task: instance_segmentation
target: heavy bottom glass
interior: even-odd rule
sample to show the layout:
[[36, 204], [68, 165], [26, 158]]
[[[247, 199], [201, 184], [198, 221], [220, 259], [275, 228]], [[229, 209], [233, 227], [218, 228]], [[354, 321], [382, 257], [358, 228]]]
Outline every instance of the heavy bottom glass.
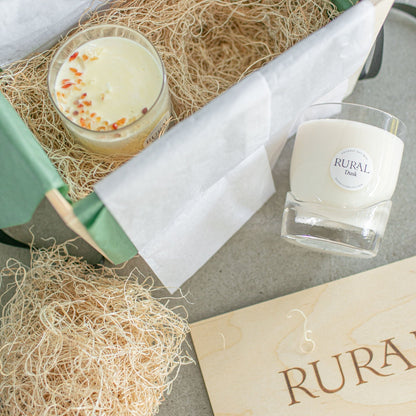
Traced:
[[326, 206], [318, 203], [298, 201], [290, 191], [287, 195], [283, 217], [281, 235], [290, 242], [316, 250], [333, 254], [339, 254], [353, 257], [370, 258], [376, 256], [382, 239], [389, 216], [392, 201], [384, 201], [368, 207], [358, 209], [354, 209]]

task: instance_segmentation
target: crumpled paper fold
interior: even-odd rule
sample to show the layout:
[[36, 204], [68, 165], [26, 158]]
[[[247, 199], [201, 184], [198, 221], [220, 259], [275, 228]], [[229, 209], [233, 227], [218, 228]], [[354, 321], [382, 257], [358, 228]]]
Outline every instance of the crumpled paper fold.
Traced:
[[[137, 249], [163, 283], [173, 292], [192, 275], [268, 200], [275, 190], [271, 170], [278, 158], [287, 138], [296, 129], [296, 121], [305, 108], [316, 101], [341, 101], [349, 91], [349, 80], [361, 67], [370, 51], [374, 33], [374, 7], [370, 0], [363, 0], [326, 26], [234, 86], [193, 115], [170, 130], [160, 139], [96, 185], [95, 191]], [[100, 6], [102, 1], [78, 0], [44, 0], [35, 2], [28, 0], [0, 0], [0, 67], [46, 47], [56, 41], [59, 36], [75, 24], [89, 6]]]
[[15, 61], [24, 58], [28, 55], [35, 52], [40, 52], [56, 43], [60, 36], [74, 26], [88, 7], [94, 8], [100, 6], [102, 2], [97, 0], [93, 1], [89, 0], [39, 0], [34, 2], [33, 0], [0, 0], [0, 68]]
[[151, 146], [97, 184], [95, 188], [96, 193], [119, 223], [142, 256], [153, 269], [159, 278], [172, 292], [197, 271], [267, 200], [274, 191], [271, 169], [296, 121], [305, 108], [324, 97], [340, 101], [346, 93], [348, 80], [363, 64], [370, 51], [373, 37], [374, 7], [370, 1], [364, 0], [319, 31], [308, 37], [262, 68], [247, 77], [193, 115], [177, 125]]

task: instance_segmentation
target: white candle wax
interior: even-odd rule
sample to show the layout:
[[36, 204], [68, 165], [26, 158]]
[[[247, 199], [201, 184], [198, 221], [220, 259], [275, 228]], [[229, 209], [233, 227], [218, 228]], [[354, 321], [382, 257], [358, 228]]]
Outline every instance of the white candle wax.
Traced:
[[69, 40], [67, 45], [63, 45], [52, 63], [49, 78], [52, 99], [60, 111], [65, 125], [75, 139], [86, 148], [95, 152], [107, 154], [135, 154], [157, 137], [161, 127], [170, 115], [170, 101], [162, 62], [152, 46], [142, 35], [127, 28], [109, 25], [95, 28], [79, 33]]
[[124, 125], [131, 123], [144, 115], [156, 100], [162, 87], [163, 77], [161, 69], [151, 54], [142, 46], [128, 39], [117, 37], [106, 37], [88, 42], [76, 50], [65, 62], [58, 73], [55, 89], [60, 108], [70, 120], [81, 126], [94, 130], [115, 130]]
[[395, 135], [378, 127], [355, 121], [335, 119], [324, 119], [305, 122], [298, 129], [292, 156], [290, 178], [292, 192], [299, 201], [317, 202], [334, 207], [357, 208], [364, 207], [390, 199], [395, 189], [400, 167], [403, 149], [403, 142]]
[[[290, 177], [291, 191], [287, 194], [283, 216], [281, 233], [283, 237], [296, 244], [327, 252], [360, 257], [372, 257], [377, 254], [390, 213], [391, 199], [397, 183], [404, 145], [401, 139], [405, 135], [406, 129], [403, 123], [395, 117], [382, 111], [361, 105], [342, 103], [328, 103], [311, 106], [303, 116], [309, 120], [300, 125], [297, 132], [291, 162]], [[328, 118], [321, 118], [325, 113]]]

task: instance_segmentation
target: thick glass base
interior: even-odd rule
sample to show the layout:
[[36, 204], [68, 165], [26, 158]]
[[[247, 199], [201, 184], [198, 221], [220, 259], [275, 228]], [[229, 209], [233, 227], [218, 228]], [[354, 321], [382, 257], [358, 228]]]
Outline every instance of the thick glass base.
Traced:
[[381, 242], [389, 215], [391, 204], [389, 200], [369, 207], [357, 209], [349, 209], [337, 207], [328, 207], [318, 203], [313, 203], [296, 200], [292, 194], [288, 192], [283, 217], [281, 235], [290, 242], [316, 250], [330, 253], [355, 257], [368, 258], [376, 256]]

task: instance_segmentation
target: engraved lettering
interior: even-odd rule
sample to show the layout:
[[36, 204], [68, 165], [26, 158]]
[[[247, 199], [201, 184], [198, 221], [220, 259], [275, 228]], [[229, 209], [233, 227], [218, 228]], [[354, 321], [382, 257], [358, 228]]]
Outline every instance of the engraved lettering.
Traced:
[[342, 389], [344, 387], [345, 383], [345, 378], [343, 370], [339, 358], [341, 354], [336, 354], [338, 355], [331, 356], [336, 359], [341, 376], [341, 383], [339, 387], [331, 389], [325, 387], [322, 381], [318, 368], [318, 364], [319, 360], [309, 363], [313, 367], [316, 378], [319, 386], [322, 391], [326, 393], [335, 393]]
[[[395, 372], [385, 373], [379, 371], [396, 363], [400, 360], [395, 361], [390, 358], [396, 355], [406, 366], [405, 371], [416, 368], [416, 364], [412, 363], [393, 341], [396, 338], [392, 337], [379, 342], [384, 344], [384, 361], [382, 366], [378, 368], [373, 364], [371, 365], [374, 355], [372, 349], [365, 346], [344, 352], [350, 354], [352, 363], [357, 377], [357, 381], [356, 386], [367, 383], [370, 381], [365, 378], [365, 369], [377, 376], [382, 377], [394, 376]], [[347, 382], [344, 371], [345, 365], [348, 362], [343, 361], [343, 366], [340, 358], [343, 353], [330, 356], [336, 360], [339, 372], [339, 376], [335, 377], [335, 380], [330, 379], [323, 381], [320, 369], [323, 361], [319, 360], [307, 363], [312, 367], [319, 389], [324, 393], [335, 393], [344, 388]], [[289, 391], [291, 402], [289, 406], [300, 403], [299, 399], [295, 397], [295, 389], [301, 390], [312, 398], [318, 398], [318, 395], [311, 392], [309, 387], [304, 386], [306, 380], [307, 374], [305, 369], [298, 367], [278, 372], [284, 375], [287, 387]], [[301, 382], [290, 381], [296, 373], [301, 378]], [[409, 333], [416, 337], [416, 330]], [[288, 372], [294, 372], [290, 376]]]
[[[294, 367], [280, 372], [279, 373], [284, 375], [285, 379], [287, 385], [291, 400], [290, 406], [301, 402], [295, 398], [294, 389], [299, 389], [306, 393], [308, 395], [313, 398], [317, 398], [320, 396], [315, 395], [312, 393], [306, 388], [302, 386], [306, 379], [306, 371], [302, 368], [298, 367]], [[298, 371], [302, 376], [302, 380], [296, 385], [292, 385], [288, 374], [291, 371]]]
[[[385, 344], [384, 365], [380, 368], [384, 368], [392, 365], [387, 363], [387, 357], [390, 356], [398, 356], [407, 366], [406, 370], [410, 370], [411, 369], [416, 368], [416, 366], [411, 363], [403, 354], [392, 341], [395, 338], [390, 338], [379, 342], [384, 342]], [[389, 348], [395, 352], [388, 352], [389, 347], [391, 347]]]
[[[388, 376], [393, 375], [393, 373], [389, 374], [384, 374], [379, 372], [373, 368], [369, 366], [369, 365], [373, 358], [373, 353], [371, 349], [367, 347], [362, 347], [349, 351], [347, 351], [351, 356], [357, 374], [358, 380], [357, 386], [358, 385], [366, 383], [368, 382], [362, 378], [361, 369], [366, 369], [379, 376], [384, 377]], [[358, 351], [364, 351], [368, 353], [368, 359], [366, 363], [364, 364], [359, 364], [356, 355], [357, 350]]]

